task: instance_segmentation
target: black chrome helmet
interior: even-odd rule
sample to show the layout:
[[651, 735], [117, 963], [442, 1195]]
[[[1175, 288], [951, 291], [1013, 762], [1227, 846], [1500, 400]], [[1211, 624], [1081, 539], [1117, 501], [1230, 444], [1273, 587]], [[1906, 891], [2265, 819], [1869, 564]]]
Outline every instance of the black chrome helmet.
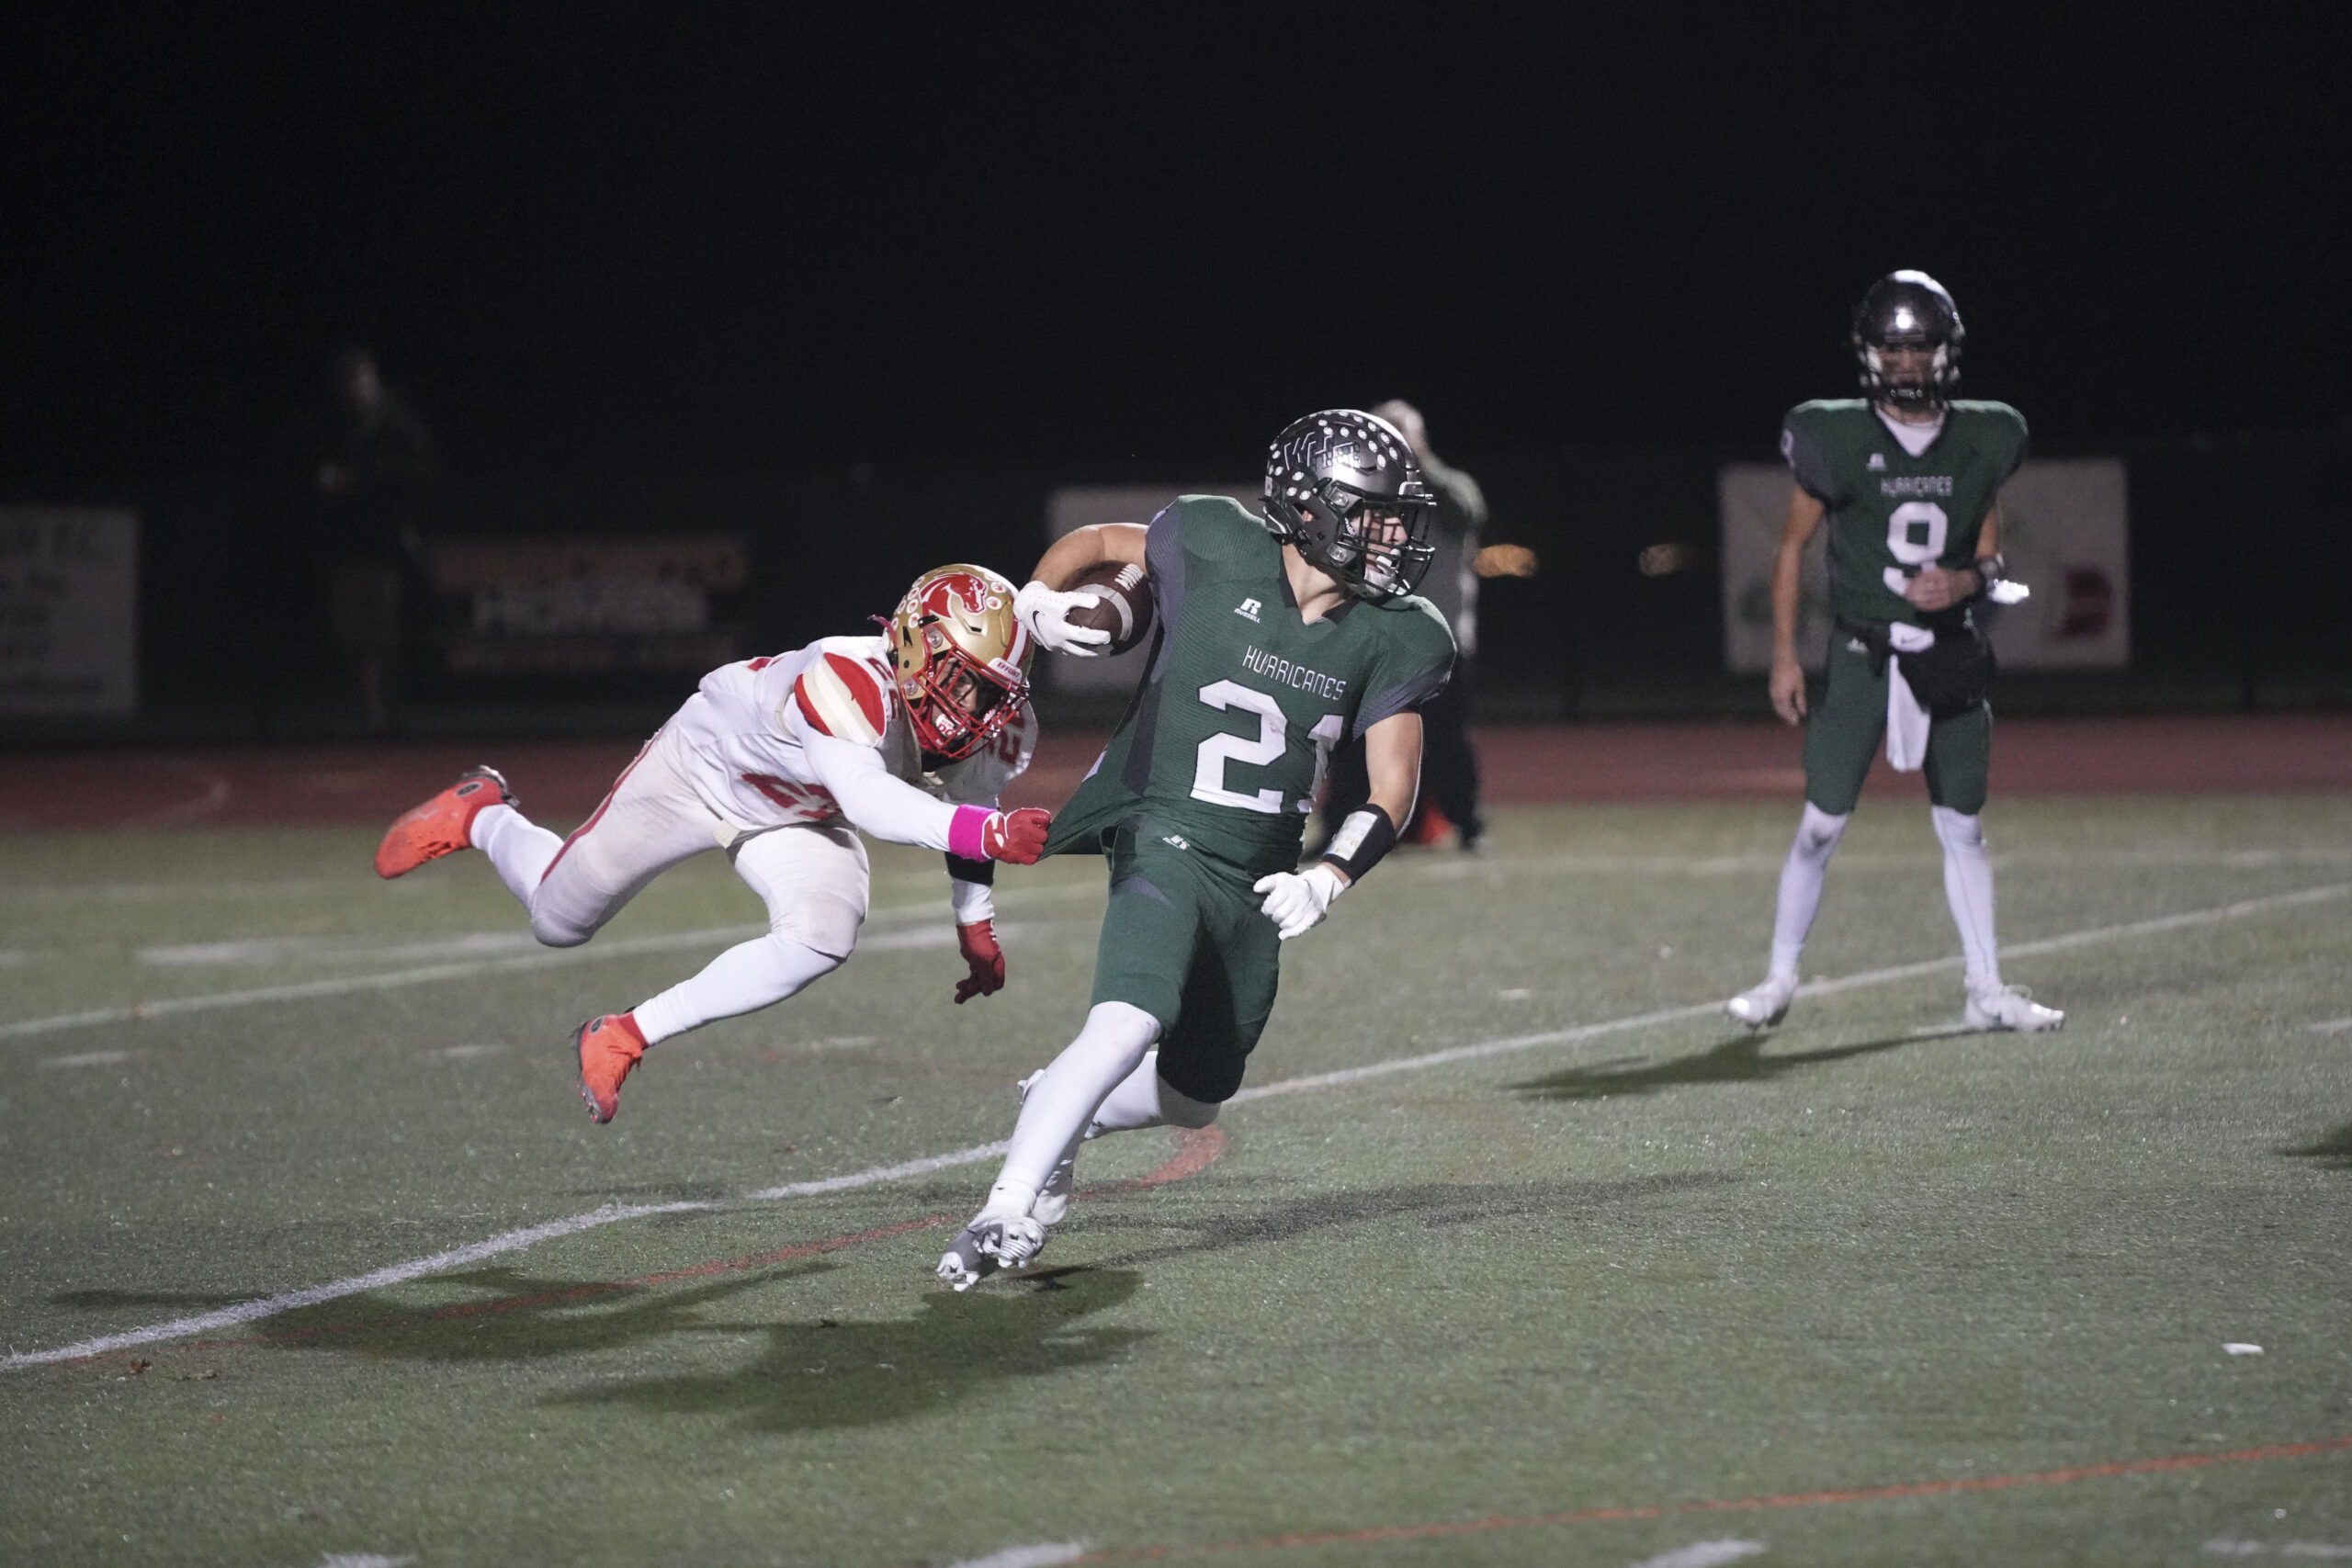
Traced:
[[1378, 601], [1409, 593], [1419, 585], [1435, 550], [1427, 536], [1435, 498], [1408, 443], [1393, 426], [1370, 413], [1350, 409], [1326, 410], [1293, 422], [1270, 447], [1265, 478], [1264, 515], [1270, 529], [1355, 596]]
[[[1948, 402], [1958, 386], [1964, 330], [1952, 297], [1939, 282], [1921, 271], [1905, 270], [1891, 273], [1871, 285], [1855, 310], [1849, 339], [1860, 367], [1860, 384], [1871, 400], [1909, 407], [1937, 407]], [[1898, 346], [1931, 350], [1931, 361], [1924, 380], [1891, 380], [1885, 372], [1882, 351]]]

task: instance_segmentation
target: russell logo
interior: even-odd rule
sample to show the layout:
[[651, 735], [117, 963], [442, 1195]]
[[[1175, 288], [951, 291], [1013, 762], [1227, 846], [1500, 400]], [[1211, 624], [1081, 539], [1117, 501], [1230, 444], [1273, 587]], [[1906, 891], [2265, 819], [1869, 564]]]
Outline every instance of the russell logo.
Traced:
[[1866, 470], [1876, 471], [1883, 471], [1886, 466], [1883, 454], [1874, 452], [1870, 455], [1866, 466]]
[[1253, 597], [1244, 599], [1235, 611], [1236, 615], [1255, 623], [1260, 622], [1261, 605], [1260, 601]]

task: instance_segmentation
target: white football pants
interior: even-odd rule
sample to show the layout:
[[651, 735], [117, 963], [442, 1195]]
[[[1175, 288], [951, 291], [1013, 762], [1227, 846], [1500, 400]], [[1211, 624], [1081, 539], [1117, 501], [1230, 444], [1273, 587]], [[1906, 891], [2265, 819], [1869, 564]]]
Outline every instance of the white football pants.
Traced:
[[526, 908], [537, 941], [559, 947], [582, 944], [659, 874], [692, 855], [724, 846], [739, 875], [762, 899], [769, 914], [770, 934], [724, 952], [699, 974], [633, 1010], [649, 1043], [719, 1018], [752, 1011], [787, 998], [848, 957], [867, 911], [868, 863], [863, 842], [845, 823], [799, 824], [739, 835], [695, 797], [666, 728], [650, 740], [594, 814], [566, 840], [506, 806], [491, 806], [476, 816], [471, 842], [489, 856], [504, 884]]

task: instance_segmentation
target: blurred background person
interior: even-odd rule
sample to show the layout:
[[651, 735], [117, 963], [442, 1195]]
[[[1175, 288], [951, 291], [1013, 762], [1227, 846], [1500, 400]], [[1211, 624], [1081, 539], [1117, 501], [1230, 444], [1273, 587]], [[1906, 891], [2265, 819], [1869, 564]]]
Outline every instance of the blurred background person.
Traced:
[[318, 521], [310, 539], [311, 581], [323, 584], [329, 629], [337, 649], [355, 661], [364, 723], [371, 734], [391, 729], [406, 616], [421, 585], [424, 511], [440, 472], [431, 434], [408, 402], [383, 380], [375, 355], [365, 347], [352, 347], [338, 356], [332, 372], [330, 406], [314, 439], [311, 478]]
[[[1477, 761], [1468, 735], [1476, 684], [1477, 564], [1488, 510], [1481, 489], [1470, 475], [1438, 459], [1430, 447], [1422, 414], [1408, 402], [1392, 399], [1371, 411], [1399, 432], [1415, 455], [1438, 499], [1429, 536], [1436, 550], [1418, 591], [1445, 616], [1458, 647], [1451, 679], [1444, 689], [1420, 707], [1424, 734], [1419, 807], [1399, 837], [1408, 842], [1436, 842], [1450, 823], [1464, 852], [1477, 852], [1483, 837]], [[1363, 741], [1358, 738], [1334, 752], [1320, 821], [1323, 840], [1368, 799], [1369, 785]]]

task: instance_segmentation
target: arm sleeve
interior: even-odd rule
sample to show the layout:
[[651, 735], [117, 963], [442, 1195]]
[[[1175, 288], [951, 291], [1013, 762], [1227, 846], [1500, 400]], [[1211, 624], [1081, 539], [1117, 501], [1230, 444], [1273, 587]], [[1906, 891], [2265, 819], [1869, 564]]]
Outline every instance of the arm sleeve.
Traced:
[[880, 840], [944, 851], [951, 848], [951, 826], [960, 807], [932, 796], [889, 773], [876, 750], [804, 728], [799, 732], [804, 753], [819, 783], [831, 795], [845, 818], [858, 829]]
[[1808, 494], [1834, 511], [1843, 500], [1830, 465], [1811, 434], [1793, 415], [1783, 423], [1780, 448], [1790, 466], [1795, 483]]

